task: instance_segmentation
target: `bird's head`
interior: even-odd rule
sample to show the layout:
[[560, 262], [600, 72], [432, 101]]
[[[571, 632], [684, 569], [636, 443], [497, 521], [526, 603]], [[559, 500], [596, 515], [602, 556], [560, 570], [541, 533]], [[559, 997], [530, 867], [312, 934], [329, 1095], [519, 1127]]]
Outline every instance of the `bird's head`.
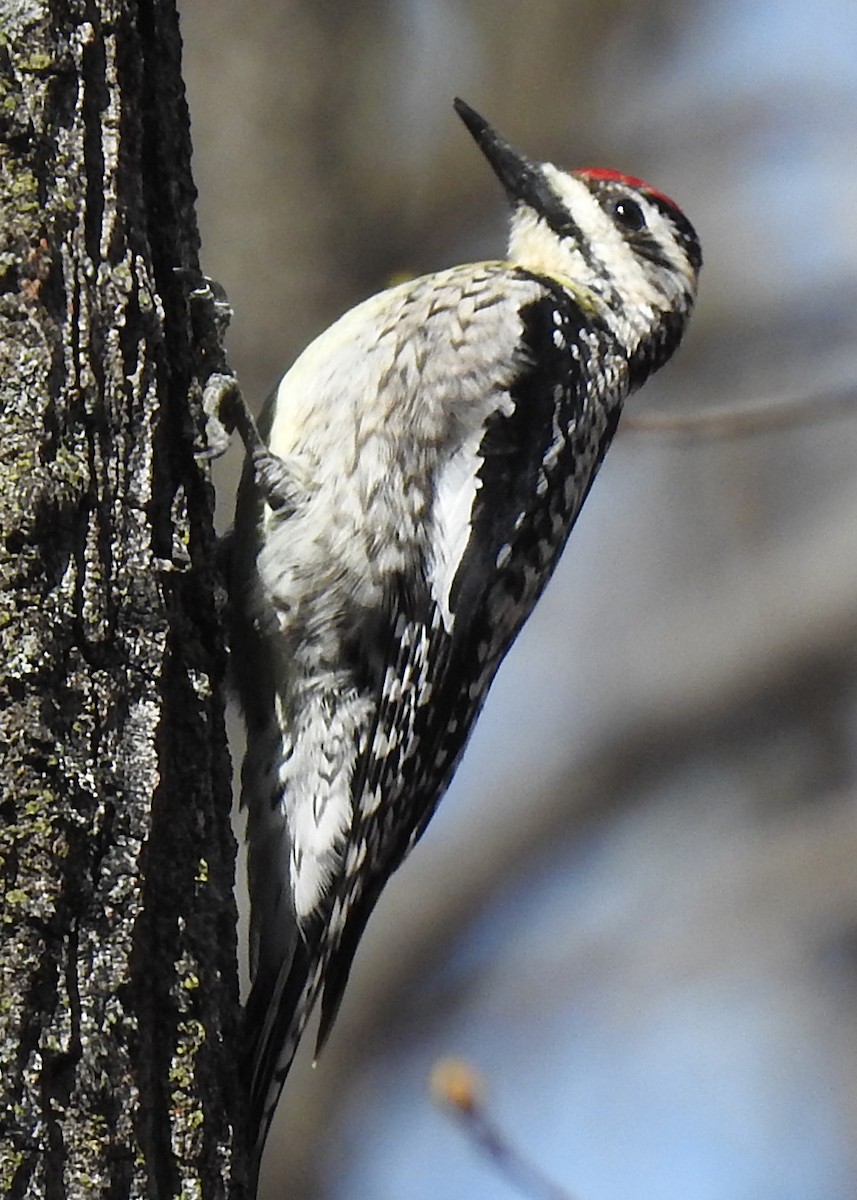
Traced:
[[513, 207], [508, 257], [512, 263], [541, 276], [552, 278], [574, 291], [585, 305], [588, 299], [623, 338], [647, 335], [664, 320], [683, 324], [693, 304], [701, 262], [700, 246], [695, 230], [673, 199], [639, 179], [610, 170], [590, 168], [566, 172], [549, 163], [534, 163], [498, 135], [479, 114], [458, 98], [454, 106], [501, 182]]

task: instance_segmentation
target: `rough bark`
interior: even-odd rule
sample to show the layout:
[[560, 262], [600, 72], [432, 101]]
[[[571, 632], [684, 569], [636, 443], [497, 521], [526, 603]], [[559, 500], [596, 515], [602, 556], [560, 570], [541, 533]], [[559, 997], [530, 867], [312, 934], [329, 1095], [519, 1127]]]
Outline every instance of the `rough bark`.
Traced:
[[229, 767], [222, 724], [222, 648], [208, 472], [196, 459], [202, 425], [199, 382], [218, 355], [213, 309], [194, 294], [198, 244], [177, 22], [173, 0], [0, 0], [0, 776], [0, 1194], [8, 1198], [239, 1196], [243, 1166], [237, 1149], [234, 1048], [237, 1013]]

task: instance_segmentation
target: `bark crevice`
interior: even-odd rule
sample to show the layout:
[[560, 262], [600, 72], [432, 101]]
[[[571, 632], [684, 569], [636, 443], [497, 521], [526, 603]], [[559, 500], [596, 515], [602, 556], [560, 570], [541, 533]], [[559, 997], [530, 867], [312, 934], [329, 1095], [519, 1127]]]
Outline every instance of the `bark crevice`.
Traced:
[[223, 650], [210, 479], [195, 455], [202, 440], [201, 388], [218, 339], [215, 318], [198, 313], [191, 282], [199, 276], [188, 122], [180, 76], [180, 44], [173, 0], [0, 1], [0, 520], [0, 1194], [28, 1198], [241, 1196], [243, 1170], [235, 1073], [238, 1015], [229, 765], [223, 726]]

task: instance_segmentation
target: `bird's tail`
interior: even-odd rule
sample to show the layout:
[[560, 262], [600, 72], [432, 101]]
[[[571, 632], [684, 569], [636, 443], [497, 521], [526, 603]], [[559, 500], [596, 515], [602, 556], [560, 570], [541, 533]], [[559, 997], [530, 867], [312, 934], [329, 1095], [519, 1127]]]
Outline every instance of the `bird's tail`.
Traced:
[[247, 1127], [250, 1149], [252, 1180], [256, 1182], [262, 1154], [279, 1098], [318, 993], [320, 971], [313, 963], [304, 945], [300, 942], [290, 963], [285, 964], [274, 981], [260, 977], [255, 981], [245, 1011], [245, 1041], [244, 1068], [249, 1094], [249, 1109]]

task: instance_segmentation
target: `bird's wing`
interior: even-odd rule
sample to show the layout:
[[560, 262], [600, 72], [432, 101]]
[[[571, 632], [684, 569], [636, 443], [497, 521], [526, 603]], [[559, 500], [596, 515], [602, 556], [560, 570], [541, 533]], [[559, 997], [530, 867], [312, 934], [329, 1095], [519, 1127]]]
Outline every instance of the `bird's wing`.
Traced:
[[[579, 332], [585, 318], [567, 299], [549, 294], [524, 310], [524, 335], [518, 356], [526, 368], [478, 433], [445, 463], [435, 482], [427, 555], [422, 579], [405, 581], [388, 595], [388, 610], [378, 625], [386, 630], [386, 642], [374, 667], [375, 721], [357, 762], [352, 782], [353, 817], [321, 952], [326, 960], [319, 1045], [323, 1043], [335, 1019], [356, 947], [384, 884], [425, 829], [456, 767], [494, 674], [549, 577], [612, 436], [617, 420], [602, 420], [602, 406], [587, 406], [584, 378], [573, 373], [569, 384], [567, 335], [555, 338], [557, 303], [565, 303], [564, 325]], [[528, 338], [539, 341], [539, 354], [528, 353]], [[555, 352], [544, 351], [546, 338]]]

